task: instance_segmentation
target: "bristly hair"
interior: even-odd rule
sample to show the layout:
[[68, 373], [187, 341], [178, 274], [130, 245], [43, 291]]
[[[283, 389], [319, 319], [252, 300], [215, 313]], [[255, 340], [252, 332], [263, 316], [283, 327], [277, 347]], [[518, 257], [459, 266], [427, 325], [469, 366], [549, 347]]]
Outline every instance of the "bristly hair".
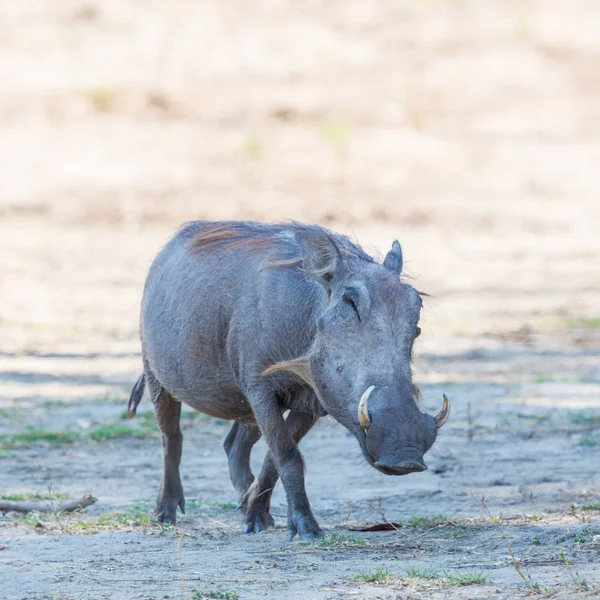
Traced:
[[262, 250], [271, 248], [273, 244], [272, 238], [266, 236], [261, 232], [249, 227], [243, 222], [236, 222], [231, 221], [227, 222], [202, 223], [201, 226], [196, 228], [190, 250], [193, 253], [226, 247], [238, 247], [243, 246], [251, 250]]
[[309, 225], [296, 222], [269, 224], [250, 221], [233, 221], [213, 222], [199, 221], [185, 224], [182, 233], [191, 239], [189, 251], [194, 254], [207, 251], [229, 248], [243, 248], [249, 252], [267, 252], [265, 267], [302, 267], [303, 259], [300, 253], [300, 246], [296, 239], [296, 234], [309, 233], [329, 239], [346, 261], [360, 260], [368, 262], [376, 262], [359, 245], [343, 235], [334, 233], [318, 225]]
[[275, 363], [266, 368], [262, 372], [262, 376], [266, 377], [275, 373], [284, 372], [290, 373], [296, 376], [314, 390], [316, 390], [316, 385], [313, 379], [310, 369], [310, 355], [304, 355], [294, 359]]
[[413, 382], [412, 387], [413, 394], [418, 404], [422, 401], [422, 394], [419, 387], [415, 384]]

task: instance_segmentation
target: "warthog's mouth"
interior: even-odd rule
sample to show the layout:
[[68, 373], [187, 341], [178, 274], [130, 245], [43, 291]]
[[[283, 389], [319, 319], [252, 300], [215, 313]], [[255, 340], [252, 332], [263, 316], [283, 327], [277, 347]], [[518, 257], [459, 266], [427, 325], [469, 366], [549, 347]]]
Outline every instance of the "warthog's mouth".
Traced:
[[[432, 445], [437, 435], [437, 431], [445, 424], [449, 416], [450, 406], [447, 396], [443, 393], [443, 403], [442, 410], [434, 417], [428, 414], [421, 414], [423, 420], [422, 427], [422, 448], [414, 445], [400, 444], [390, 452], [389, 443], [383, 449], [388, 453], [376, 459], [370, 454], [367, 444], [367, 436], [372, 424], [372, 417], [368, 409], [369, 400], [376, 386], [370, 386], [362, 395], [358, 405], [358, 428], [354, 422], [348, 428], [355, 436], [367, 461], [374, 467], [386, 475], [405, 475], [424, 471], [428, 468], [423, 459], [423, 455]], [[418, 388], [413, 386], [413, 391], [416, 399], [420, 394]]]
[[429, 468], [424, 464], [418, 461], [405, 461], [398, 465], [391, 466], [389, 465], [381, 465], [376, 462], [374, 465], [379, 471], [387, 475], [391, 475], [395, 476], [406, 475], [411, 473], [422, 472]]
[[397, 461], [385, 457], [377, 461], [373, 459], [368, 450], [366, 442], [366, 432], [361, 429], [360, 433], [357, 437], [362, 451], [368, 463], [383, 474], [390, 476], [399, 476], [426, 471], [428, 467], [422, 460], [415, 457], [407, 457], [396, 462]]

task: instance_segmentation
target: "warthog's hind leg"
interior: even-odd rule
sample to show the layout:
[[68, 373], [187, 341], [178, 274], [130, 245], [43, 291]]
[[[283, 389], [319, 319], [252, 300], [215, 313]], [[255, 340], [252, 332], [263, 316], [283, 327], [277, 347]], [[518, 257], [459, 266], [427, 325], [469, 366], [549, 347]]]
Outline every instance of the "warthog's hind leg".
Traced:
[[261, 437], [260, 429], [255, 425], [244, 425], [235, 423], [224, 441], [224, 448], [228, 458], [228, 463], [231, 481], [239, 496], [240, 508], [245, 510], [246, 506], [245, 502], [246, 494], [251, 485], [255, 479], [250, 466], [250, 458], [252, 449], [254, 445]]
[[163, 456], [163, 474], [160, 489], [157, 500], [156, 514], [159, 522], [175, 524], [177, 506], [185, 513], [185, 500], [179, 470], [182, 452], [182, 444], [183, 438], [180, 428], [181, 403], [168, 394], [152, 374], [146, 370], [146, 378], [153, 403], [156, 416], [162, 434]]

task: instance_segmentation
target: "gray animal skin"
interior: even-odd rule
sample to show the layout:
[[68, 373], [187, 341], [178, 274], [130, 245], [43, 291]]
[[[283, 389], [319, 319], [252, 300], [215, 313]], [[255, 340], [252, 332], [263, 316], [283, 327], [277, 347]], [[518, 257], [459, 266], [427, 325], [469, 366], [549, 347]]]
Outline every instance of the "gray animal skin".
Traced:
[[[164, 469], [157, 505], [158, 521], [175, 523], [177, 505], [184, 513], [185, 503], [179, 470], [182, 448], [180, 422], [181, 402], [212, 416], [236, 421], [225, 441], [231, 480], [239, 495], [245, 533], [258, 532], [273, 524], [269, 498], [280, 476], [288, 499], [288, 536], [310, 541], [321, 533], [305, 492], [303, 460], [297, 444], [320, 417], [330, 414], [355, 436], [368, 463], [387, 475], [402, 475], [426, 470], [423, 455], [434, 443], [438, 429], [446, 421], [449, 409], [446, 397], [442, 411], [435, 417], [419, 412], [412, 383], [411, 356], [414, 340], [420, 333], [421, 295], [401, 280], [402, 252], [397, 240], [381, 265], [348, 238], [314, 225], [200, 221], [186, 224], [156, 257], [149, 271], [141, 308], [141, 339], [144, 371], [132, 391], [128, 412], [133, 416], [147, 384], [163, 437]], [[263, 434], [270, 450], [256, 480], [250, 469], [250, 449]]]

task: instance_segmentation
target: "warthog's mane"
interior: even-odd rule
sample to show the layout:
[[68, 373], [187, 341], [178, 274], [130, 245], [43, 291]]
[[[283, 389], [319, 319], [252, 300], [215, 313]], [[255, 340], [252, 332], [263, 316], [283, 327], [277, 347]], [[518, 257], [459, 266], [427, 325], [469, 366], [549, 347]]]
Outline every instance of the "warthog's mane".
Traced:
[[191, 238], [190, 252], [196, 254], [211, 251], [238, 249], [251, 253], [264, 253], [267, 258], [264, 267], [302, 267], [302, 259], [300, 246], [295, 237], [297, 233], [309, 233], [330, 240], [339, 251], [344, 260], [350, 262], [356, 261], [375, 262], [374, 258], [365, 252], [358, 244], [347, 237], [330, 231], [318, 225], [309, 225], [296, 222], [268, 224], [250, 221], [199, 222], [185, 224], [182, 233]]
[[[359, 244], [346, 236], [331, 231], [318, 225], [311, 225], [295, 222], [269, 224], [252, 221], [224, 221], [218, 222], [197, 221], [184, 224], [181, 232], [191, 239], [189, 251], [193, 254], [199, 254], [206, 251], [214, 251], [230, 249], [242, 249], [250, 253], [261, 252], [267, 256], [264, 267], [303, 267], [300, 246], [295, 238], [297, 233], [308, 232], [327, 239], [335, 245], [343, 259], [349, 263], [360, 261], [372, 263], [377, 261], [361, 248]], [[405, 269], [401, 279], [414, 279]], [[428, 297], [427, 293], [417, 290], [421, 297]]]

